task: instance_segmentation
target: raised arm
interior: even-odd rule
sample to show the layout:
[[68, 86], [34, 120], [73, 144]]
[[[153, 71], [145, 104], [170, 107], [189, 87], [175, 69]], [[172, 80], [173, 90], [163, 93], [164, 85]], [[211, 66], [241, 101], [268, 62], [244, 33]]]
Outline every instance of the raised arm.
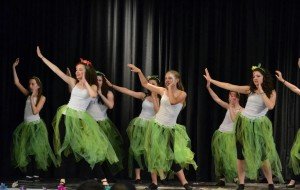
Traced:
[[249, 94], [250, 92], [250, 86], [242, 86], [234, 85], [229, 83], [223, 82], [218, 81], [211, 78], [207, 68], [205, 69], [205, 73], [204, 77], [213, 84], [221, 88], [231, 91], [237, 92], [243, 94]]
[[276, 71], [276, 75], [275, 75], [277, 79], [281, 82], [292, 91], [299, 95], [300, 95], [300, 89], [298, 87], [291, 83], [287, 81], [282, 77], [282, 73], [280, 71]]
[[95, 98], [99, 95], [98, 94], [97, 90], [98, 90], [97, 86], [93, 84], [94, 85], [91, 85], [87, 82], [85, 77], [85, 73], [84, 72], [81, 80], [82, 84], [84, 84], [88, 92], [90, 97]]
[[40, 50], [39, 46], [37, 46], [37, 54], [39, 58], [41, 58], [42, 61], [55, 73], [68, 84], [73, 88], [75, 86], [76, 82], [76, 80], [74, 78], [70, 77], [63, 72], [55, 65], [43, 56]]
[[208, 80], [207, 82], [207, 86], [206, 86], [209, 92], [209, 93], [215, 102], [221, 106], [222, 107], [226, 109], [229, 109], [229, 104], [218, 97], [218, 95], [212, 90], [210, 86], [210, 82]]
[[39, 114], [39, 113], [43, 107], [44, 104], [46, 100], [47, 99], [43, 96], [42, 95], [38, 103], [36, 104], [38, 105], [35, 104], [33, 100], [33, 96], [30, 96], [30, 100], [32, 111], [32, 112], [34, 115]]
[[102, 93], [101, 88], [99, 88], [98, 91], [98, 93], [100, 97], [103, 101], [106, 106], [110, 109], [112, 109], [114, 106], [114, 96], [112, 92], [110, 91], [108, 91], [107, 96], [106, 98]]
[[121, 87], [111, 83], [106, 77], [105, 79], [106, 81], [108, 86], [115, 90], [127, 95], [128, 95], [135, 98], [143, 100], [146, 96], [147, 95], [143, 92], [137, 92], [124, 87]]
[[[66, 74], [67, 76], [72, 77], [72, 75], [70, 70], [67, 66]], [[71, 94], [72, 90], [72, 86], [70, 84], [66, 84], [68, 85], [68, 90]]]
[[19, 58], [17, 58], [13, 64], [13, 71], [14, 83], [21, 92], [26, 96], [30, 95], [29, 94], [29, 92], [20, 82], [16, 71], [16, 67], [19, 63]]
[[153, 92], [155, 92], [161, 95], [163, 95], [164, 91], [166, 90], [165, 88], [156, 86], [149, 83], [148, 82], [148, 81], [144, 75], [139, 68], [138, 68], [132, 64], [128, 64], [128, 66], [131, 70], [133, 72], [138, 74], [140, 81], [143, 87]]

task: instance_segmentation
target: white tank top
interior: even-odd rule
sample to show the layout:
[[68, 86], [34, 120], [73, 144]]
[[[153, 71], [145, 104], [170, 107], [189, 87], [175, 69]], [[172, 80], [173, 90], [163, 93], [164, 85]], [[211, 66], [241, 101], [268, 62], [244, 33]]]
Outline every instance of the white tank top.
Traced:
[[[30, 96], [28, 96], [26, 102], [24, 113], [24, 120], [28, 122], [32, 122], [35, 121], [40, 120], [40, 118], [39, 114], [34, 115], [32, 111], [32, 109], [30, 101]], [[34, 97], [33, 100], [34, 105], [36, 104], [37, 98], [38, 97]]]
[[234, 122], [232, 120], [230, 116], [230, 112], [228, 109], [225, 115], [225, 117], [221, 125], [220, 125], [218, 130], [222, 132], [233, 132], [233, 126]]
[[80, 89], [76, 86], [74, 86], [73, 90], [72, 88], [71, 96], [69, 101], [68, 106], [69, 107], [76, 110], [81, 111], [86, 111], [87, 108], [89, 104], [90, 100], [89, 95], [87, 89]]
[[148, 120], [153, 118], [155, 114], [154, 105], [153, 103], [146, 99], [145, 99], [142, 104], [142, 110], [139, 116], [141, 118]]
[[255, 118], [267, 115], [268, 109], [265, 104], [261, 96], [262, 95], [260, 95], [256, 93], [251, 93], [248, 98], [245, 109], [242, 111], [242, 115], [244, 115], [244, 116], [252, 119]]
[[162, 97], [160, 102], [160, 106], [159, 110], [155, 116], [155, 120], [159, 123], [163, 125], [172, 127], [173, 126], [176, 124], [177, 118], [184, 104], [180, 103], [173, 105], [172, 106], [169, 100], [169, 97], [168, 97], [165, 92]]
[[90, 98], [91, 100], [88, 106], [87, 111], [96, 121], [100, 121], [106, 119], [107, 117], [107, 111], [108, 107], [107, 106], [102, 104], [98, 102], [98, 99], [99, 97], [95, 98]]

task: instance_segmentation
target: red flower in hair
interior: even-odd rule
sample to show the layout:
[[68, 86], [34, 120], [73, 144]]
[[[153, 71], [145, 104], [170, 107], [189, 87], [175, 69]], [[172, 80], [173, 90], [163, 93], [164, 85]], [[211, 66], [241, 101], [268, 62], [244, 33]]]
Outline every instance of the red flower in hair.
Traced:
[[90, 61], [82, 59], [81, 57], [80, 59], [81, 63], [82, 63], [88, 66], [92, 66], [92, 63]]

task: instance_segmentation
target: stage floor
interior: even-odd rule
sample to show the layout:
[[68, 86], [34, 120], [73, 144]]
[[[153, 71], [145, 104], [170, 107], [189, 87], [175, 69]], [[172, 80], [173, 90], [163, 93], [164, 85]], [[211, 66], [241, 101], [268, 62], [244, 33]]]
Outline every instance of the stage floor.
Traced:
[[[5, 184], [9, 189], [20, 190], [21, 186], [22, 187], [26, 188], [26, 190], [35, 189], [41, 189], [45, 190], [47, 189], [51, 190], [53, 189], [57, 190], [57, 182], [53, 180], [51, 181], [32, 182], [24, 181], [20, 180], [19, 182], [18, 180], [18, 186], [14, 188], [12, 188], [13, 181], [7, 181]], [[213, 185], [216, 183], [208, 182], [190, 182], [191, 186], [193, 186], [195, 190], [214, 190], [212, 189], [221, 190], [225, 189], [228, 190], [232, 190], [236, 189], [237, 185], [233, 183], [227, 183], [225, 187], [217, 187]], [[167, 184], [163, 185], [159, 185], [159, 189], [164, 190], [176, 190], [183, 189], [185, 188], [181, 187], [177, 181], [168, 181]], [[261, 183], [247, 183], [245, 189], [252, 190], [260, 190], [267, 189], [267, 184]], [[77, 188], [81, 182], [79, 181], [76, 181], [72, 182], [68, 182], [67, 187], [68, 190], [72, 190]], [[140, 190], [144, 189], [149, 183], [144, 183], [142, 184], [136, 185], [136, 189]], [[277, 189], [287, 189], [284, 184], [276, 184], [275, 187]], [[297, 185], [299, 186], [294, 189], [300, 189], [300, 185]], [[127, 181], [125, 182], [129, 182], [131, 181]]]

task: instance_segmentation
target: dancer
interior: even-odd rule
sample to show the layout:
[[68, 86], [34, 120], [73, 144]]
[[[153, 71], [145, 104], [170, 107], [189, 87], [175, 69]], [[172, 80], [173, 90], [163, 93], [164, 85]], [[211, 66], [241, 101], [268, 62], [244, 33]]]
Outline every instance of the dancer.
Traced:
[[193, 189], [188, 183], [186, 179], [182, 168], [185, 168], [192, 164], [196, 170], [197, 166], [194, 160], [194, 154], [190, 149], [190, 140], [186, 132], [185, 127], [176, 123], [177, 118], [181, 110], [185, 104], [185, 100], [187, 95], [181, 82], [180, 74], [176, 71], [168, 71], [165, 76], [165, 87], [160, 87], [150, 84], [144, 76], [140, 69], [132, 64], [127, 64], [131, 71], [138, 74], [143, 87], [162, 96], [160, 103], [160, 107], [154, 119], [150, 121], [149, 126], [146, 132], [145, 142], [146, 162], [148, 169], [151, 173], [152, 182], [148, 188], [149, 189], [157, 189], [157, 174], [159, 174], [161, 178], [165, 177], [165, 172], [174, 171], [185, 189]]
[[[145, 165], [144, 163], [145, 157], [144, 143], [145, 133], [148, 126], [149, 120], [153, 118], [159, 108], [159, 97], [157, 93], [148, 91], [147, 93], [141, 92], [137, 92], [130, 90], [127, 88], [118, 86], [112, 83], [106, 79], [108, 86], [122, 93], [141, 100], [143, 101], [142, 106], [142, 110], [139, 116], [133, 119], [130, 123], [127, 129], [127, 133], [130, 141], [129, 154], [128, 162], [129, 176], [132, 177], [133, 167], [135, 171], [135, 183], [138, 184], [142, 183], [140, 174], [142, 169], [144, 169]], [[149, 76], [147, 79], [150, 84], [157, 86], [159, 86], [160, 81], [157, 76]]]
[[114, 106], [114, 95], [110, 89], [105, 79], [105, 75], [102, 73], [96, 70], [97, 76], [98, 89], [97, 91], [98, 95], [97, 98], [92, 98], [92, 100], [89, 105], [87, 109], [87, 111], [97, 122], [99, 126], [99, 129], [103, 131], [105, 133], [114, 149], [118, 158], [119, 162], [116, 163], [112, 165], [108, 164], [108, 168], [113, 175], [114, 175], [123, 169], [123, 164], [122, 162], [124, 158], [124, 154], [123, 141], [121, 134], [119, 132], [116, 127], [108, 117], [107, 115], [107, 111], [108, 109], [112, 109]]
[[[289, 183], [288, 185], [287, 183], [287, 188], [294, 188], [296, 184], [296, 180], [294, 179], [297, 177], [295, 176], [300, 174], [300, 130], [298, 130], [295, 141], [294, 142], [290, 153], [290, 157], [289, 166], [292, 170], [291, 175], [291, 179]], [[279, 81], [285, 86], [298, 95], [300, 95], [300, 89], [296, 86], [287, 81], [282, 77], [282, 73], [280, 71], [276, 71], [276, 76]]]
[[214, 159], [215, 169], [215, 175], [219, 180], [216, 186], [225, 186], [225, 181], [233, 181], [237, 176], [237, 172], [236, 164], [237, 160], [236, 155], [236, 143], [234, 129], [234, 121], [238, 113], [239, 113], [244, 109], [239, 105], [240, 93], [230, 91], [228, 99], [229, 103], [226, 102], [220, 99], [216, 93], [211, 89], [210, 85], [210, 81], [207, 81], [207, 88], [210, 94], [214, 101], [227, 110], [225, 117], [223, 121], [218, 130], [215, 131], [212, 138], [212, 142], [211, 146]]
[[[46, 65], [55, 73], [69, 85], [72, 87], [71, 97], [68, 104], [59, 108], [53, 121], [54, 133], [54, 144], [55, 152], [59, 159], [60, 169], [60, 185], [65, 185], [65, 179], [66, 175], [65, 166], [65, 158], [72, 154], [73, 154], [77, 162], [78, 161], [83, 158], [90, 166], [92, 169], [96, 164], [96, 167], [106, 160], [111, 164], [118, 162], [117, 157], [106, 135], [100, 131], [97, 122], [86, 112], [86, 110], [90, 102], [90, 97], [97, 98], [97, 80], [95, 71], [92, 67], [92, 65], [89, 61], [81, 59], [79, 63], [76, 66], [76, 79], [68, 76], [64, 73], [55, 65], [43, 56], [38, 46], [37, 48], [37, 54]], [[100, 179], [106, 178], [101, 174], [98, 175]]]
[[239, 185], [237, 189], [244, 189], [245, 175], [251, 179], [256, 179], [260, 167], [262, 167], [263, 172], [268, 182], [268, 189], [274, 189], [274, 185], [272, 175], [273, 173], [283, 183], [283, 178], [281, 173], [282, 169], [279, 157], [277, 152], [272, 134], [272, 122], [266, 117], [266, 113], [274, 108], [276, 100], [276, 93], [274, 89], [270, 73], [260, 65], [252, 67], [252, 79], [249, 86], [239, 86], [228, 83], [220, 82], [211, 78], [207, 69], [206, 68], [204, 77], [213, 84], [221, 88], [237, 92], [244, 94], [248, 94], [248, 100], [245, 109], [238, 115], [236, 123], [237, 159], [238, 157], [237, 165], [239, 181]]
[[17, 167], [26, 172], [26, 180], [39, 180], [39, 170], [47, 170], [51, 162], [56, 166], [56, 159], [53, 153], [48, 140], [48, 132], [44, 121], [40, 118], [39, 113], [42, 109], [46, 101], [46, 97], [42, 95], [42, 89], [43, 89], [41, 80], [37, 77], [34, 76], [29, 79], [29, 90], [26, 89], [19, 81], [16, 69], [19, 63], [19, 58], [17, 58], [13, 65], [13, 72], [14, 82], [18, 89], [27, 97], [26, 102], [24, 113], [24, 120], [15, 130], [13, 134], [13, 148], [12, 152], [13, 164]]

